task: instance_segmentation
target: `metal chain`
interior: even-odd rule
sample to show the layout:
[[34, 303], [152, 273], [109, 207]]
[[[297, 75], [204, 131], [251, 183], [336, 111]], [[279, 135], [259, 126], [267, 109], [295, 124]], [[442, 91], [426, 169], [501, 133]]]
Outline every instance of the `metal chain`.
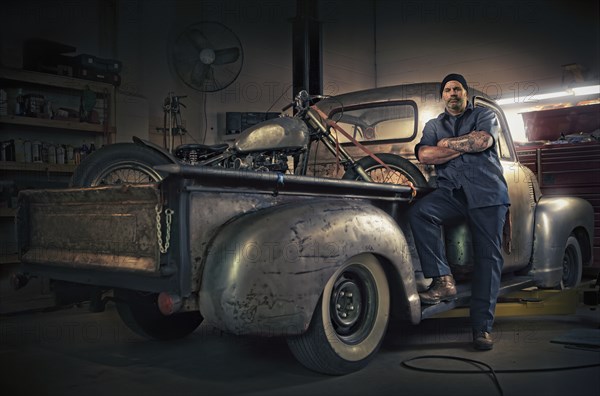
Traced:
[[166, 253], [170, 245], [171, 224], [172, 218], [174, 211], [169, 208], [165, 210], [166, 232], [164, 246], [162, 241], [161, 218], [162, 208], [157, 204], [155, 208], [156, 213], [157, 229], [157, 233], [158, 245], [161, 253]]

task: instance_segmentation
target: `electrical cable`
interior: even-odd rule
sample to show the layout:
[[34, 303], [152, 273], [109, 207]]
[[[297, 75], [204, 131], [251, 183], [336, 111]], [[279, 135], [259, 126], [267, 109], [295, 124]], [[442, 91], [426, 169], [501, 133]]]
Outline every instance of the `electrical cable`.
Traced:
[[205, 144], [207, 135], [208, 123], [207, 118], [208, 118], [206, 113], [207, 103], [206, 97], [207, 95], [208, 94], [204, 93], [203, 98], [203, 108], [204, 122], [203, 135], [202, 140], [202, 144]]
[[[496, 375], [496, 371], [492, 367], [485, 363], [471, 359], [444, 355], [425, 355], [405, 360], [401, 363], [404, 367], [418, 371], [441, 373], [471, 373], [480, 374], [487, 373], [491, 374], [492, 379], [501, 396], [505, 395]], [[448, 370], [424, 368], [410, 365], [408, 362], [418, 360], [422, 360], [425, 359], [446, 359], [462, 361], [481, 366], [486, 367], [489, 371], [460, 370]]]
[[275, 99], [271, 105], [264, 113], [267, 114], [281, 98], [289, 91], [292, 86], [291, 84], [277, 99]]
[[[509, 369], [495, 370], [489, 365], [480, 361], [466, 358], [444, 355], [424, 355], [404, 360], [400, 364], [409, 369], [425, 372], [435, 373], [458, 374], [490, 374], [495, 385], [498, 390], [500, 395], [503, 396], [504, 393], [496, 374], [503, 373], [527, 373], [546, 372], [582, 369], [594, 367], [599, 367], [600, 363], [596, 363], [583, 365], [545, 368], [531, 369]], [[443, 369], [425, 368], [412, 365], [408, 362], [425, 359], [445, 359], [461, 361], [485, 367], [489, 370], [455, 370]]]

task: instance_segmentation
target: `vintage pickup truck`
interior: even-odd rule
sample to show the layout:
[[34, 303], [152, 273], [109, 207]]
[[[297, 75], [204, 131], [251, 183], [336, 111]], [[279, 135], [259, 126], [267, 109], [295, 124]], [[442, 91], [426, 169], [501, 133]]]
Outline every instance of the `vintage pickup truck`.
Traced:
[[[362, 369], [378, 350], [391, 320], [418, 324], [421, 320], [469, 303], [471, 260], [469, 231], [464, 224], [446, 229], [447, 256], [459, 281], [459, 300], [427, 307], [420, 304], [418, 291], [426, 287], [405, 215], [412, 203], [436, 186], [434, 170], [415, 162], [413, 150], [425, 122], [443, 110], [436, 83], [425, 83], [381, 88], [345, 94], [320, 101], [316, 106], [373, 151], [399, 154], [417, 165], [428, 185], [417, 186], [415, 199], [410, 186], [335, 179], [336, 161], [315, 149], [308, 175], [244, 171], [180, 163], [167, 153], [157, 156], [164, 161], [153, 168], [154, 183], [130, 184], [122, 176], [116, 186], [78, 181], [79, 188], [22, 191], [19, 197], [18, 226], [20, 254], [26, 276], [50, 277], [62, 302], [91, 301], [90, 307], [100, 311], [108, 299], [114, 301], [124, 322], [137, 333], [162, 340], [182, 337], [193, 332], [203, 322], [235, 334], [287, 337], [289, 347], [300, 362], [314, 371], [339, 375]], [[543, 288], [575, 287], [581, 280], [582, 267], [592, 262], [593, 217], [591, 204], [579, 198], [542, 196], [533, 173], [518, 162], [504, 114], [493, 101], [477, 95], [472, 103], [490, 108], [498, 117], [499, 138], [495, 146], [500, 154], [511, 197], [512, 243], [506, 243], [501, 293], [534, 285]], [[161, 150], [138, 140], [131, 149], [155, 152]], [[356, 148], [341, 141], [343, 147], [356, 155]]]

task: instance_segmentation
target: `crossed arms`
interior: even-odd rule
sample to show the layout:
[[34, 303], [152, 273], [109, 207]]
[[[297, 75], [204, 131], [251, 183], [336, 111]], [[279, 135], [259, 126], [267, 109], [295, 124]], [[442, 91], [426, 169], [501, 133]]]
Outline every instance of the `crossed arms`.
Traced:
[[491, 135], [485, 131], [474, 131], [465, 135], [453, 138], [445, 138], [438, 141], [436, 146], [421, 146], [418, 151], [418, 157], [420, 162], [427, 165], [433, 165], [442, 164], [460, 156], [464, 153], [474, 153], [483, 151], [492, 146], [494, 141]]

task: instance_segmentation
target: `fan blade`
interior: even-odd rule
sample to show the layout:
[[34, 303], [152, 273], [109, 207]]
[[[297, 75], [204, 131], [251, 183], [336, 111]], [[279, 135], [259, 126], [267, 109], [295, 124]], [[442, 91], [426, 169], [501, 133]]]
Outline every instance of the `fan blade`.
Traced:
[[174, 63], [176, 69], [181, 70], [192, 70], [198, 60], [198, 54], [195, 49], [190, 45], [183, 47], [181, 45], [176, 47], [173, 51], [172, 59]]
[[240, 49], [236, 47], [233, 47], [224, 49], [215, 50], [215, 59], [214, 64], [219, 65], [228, 64], [237, 61], [240, 55]]
[[214, 92], [219, 90], [222, 89], [221, 85], [217, 79], [216, 80], [214, 70], [211, 66], [210, 69], [206, 76], [206, 79], [204, 83], [204, 91], [209, 92]]
[[194, 28], [189, 28], [184, 32], [185, 36], [189, 39], [194, 46], [197, 51], [199, 52], [206, 48], [212, 48], [211, 44], [208, 40], [203, 34], [202, 31]]
[[210, 66], [205, 64], [199, 60], [194, 67], [190, 75], [190, 82], [195, 86], [197, 86], [197, 89], [202, 87], [205, 82], [206, 77], [210, 70]]

